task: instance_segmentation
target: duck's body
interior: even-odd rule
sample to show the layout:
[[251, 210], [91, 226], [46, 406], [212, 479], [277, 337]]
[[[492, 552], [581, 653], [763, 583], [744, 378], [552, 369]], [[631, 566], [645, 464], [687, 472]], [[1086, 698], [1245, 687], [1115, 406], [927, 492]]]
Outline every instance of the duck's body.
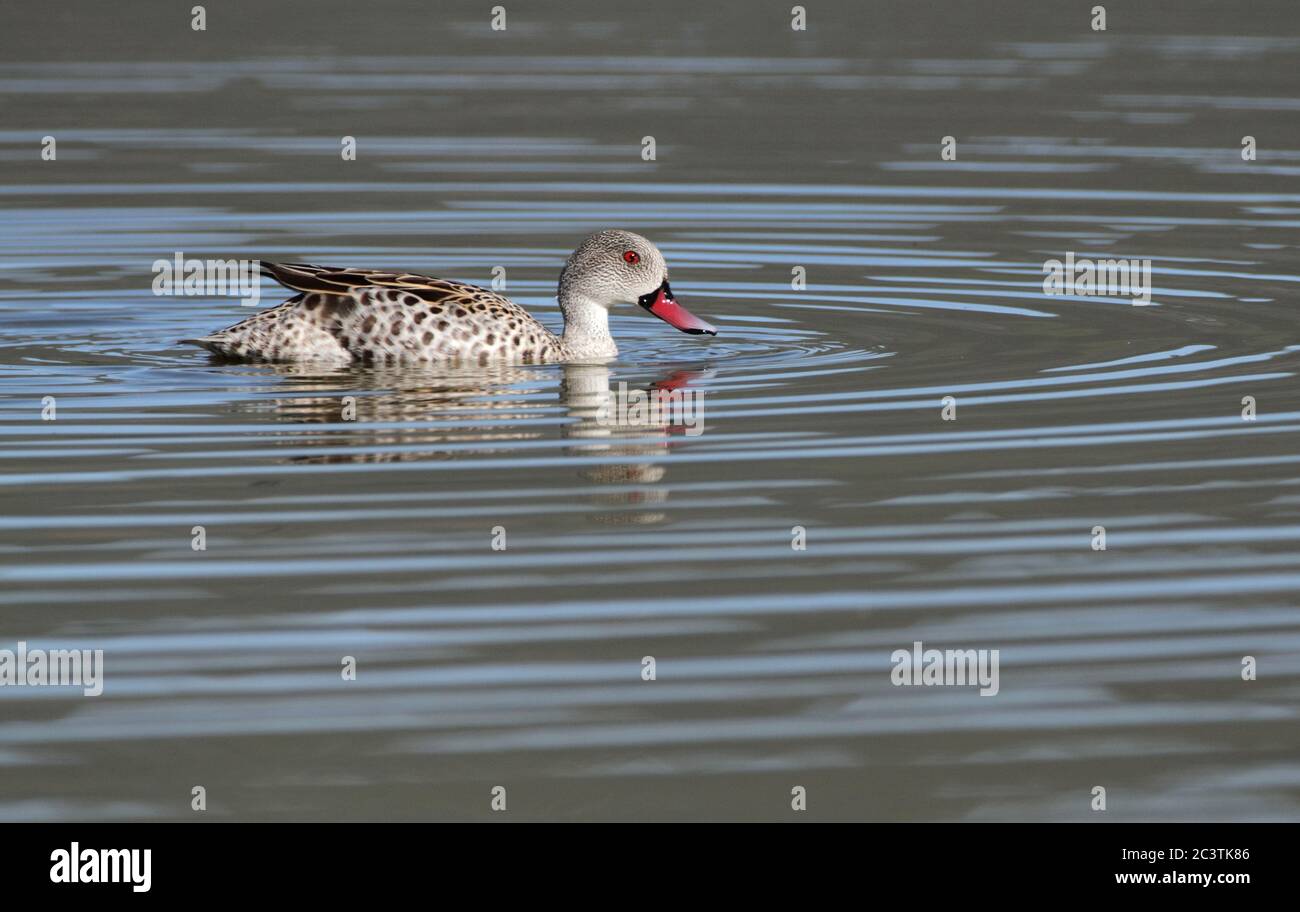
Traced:
[[191, 340], [222, 356], [248, 360], [277, 361], [319, 360], [336, 362], [387, 363], [411, 361], [486, 364], [499, 361], [538, 363], [565, 360], [563, 341], [513, 301], [476, 286], [412, 274], [353, 269], [338, 270], [304, 264], [276, 264], [263, 261], [263, 271], [300, 295], [215, 334]]
[[556, 336], [519, 305], [488, 290], [460, 282], [407, 273], [262, 262], [262, 271], [299, 295], [221, 331], [189, 341], [224, 357], [257, 361], [314, 361], [374, 363], [426, 362], [455, 364], [538, 363], [610, 358], [618, 353], [608, 328], [608, 307], [630, 298], [686, 333], [715, 333], [712, 327], [687, 313], [672, 297], [661, 256], [651, 243], [629, 232], [609, 231], [590, 236], [570, 258], [560, 279], [559, 300], [565, 319], [564, 335]]

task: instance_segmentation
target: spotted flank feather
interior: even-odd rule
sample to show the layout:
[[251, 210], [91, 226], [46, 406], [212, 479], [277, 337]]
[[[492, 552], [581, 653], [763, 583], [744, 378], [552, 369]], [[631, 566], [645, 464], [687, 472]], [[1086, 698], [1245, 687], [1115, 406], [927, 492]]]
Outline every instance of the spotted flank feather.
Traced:
[[222, 357], [252, 361], [286, 361], [317, 360], [344, 363], [389, 363], [412, 362], [486, 364], [499, 362], [540, 363], [562, 359], [563, 343], [518, 304], [477, 286], [414, 274], [355, 269], [338, 269], [299, 263], [279, 264], [262, 261], [262, 272], [298, 294], [283, 303], [211, 335], [183, 341], [201, 346]]

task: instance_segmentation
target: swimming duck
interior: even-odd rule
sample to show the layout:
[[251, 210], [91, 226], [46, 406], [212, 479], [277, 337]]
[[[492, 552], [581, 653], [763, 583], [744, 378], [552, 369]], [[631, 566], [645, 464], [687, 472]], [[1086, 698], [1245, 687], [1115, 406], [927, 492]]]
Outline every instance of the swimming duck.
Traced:
[[634, 302], [684, 333], [716, 335], [715, 327], [689, 313], [673, 297], [663, 256], [650, 240], [626, 230], [605, 230], [586, 237], [569, 258], [560, 275], [557, 297], [564, 320], [563, 335], [556, 336], [518, 304], [485, 289], [454, 281], [414, 274], [261, 261], [263, 272], [298, 294], [277, 306], [211, 335], [185, 340], [226, 358], [259, 361], [316, 361], [375, 363], [419, 362], [485, 364], [502, 362], [533, 363], [596, 360], [615, 357], [618, 351], [609, 329], [608, 314], [613, 305]]

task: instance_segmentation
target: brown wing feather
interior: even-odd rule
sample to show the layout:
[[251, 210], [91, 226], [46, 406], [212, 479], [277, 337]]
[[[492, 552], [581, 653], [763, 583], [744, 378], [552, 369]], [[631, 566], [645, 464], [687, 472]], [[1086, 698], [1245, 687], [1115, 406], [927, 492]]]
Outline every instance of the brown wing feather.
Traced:
[[513, 302], [485, 289], [473, 285], [416, 274], [353, 268], [338, 269], [303, 263], [275, 263], [260, 260], [262, 272], [289, 289], [301, 292], [343, 295], [358, 294], [368, 288], [397, 289], [414, 293], [424, 301], [434, 302], [465, 297], [467, 301], [491, 301], [515, 308]]

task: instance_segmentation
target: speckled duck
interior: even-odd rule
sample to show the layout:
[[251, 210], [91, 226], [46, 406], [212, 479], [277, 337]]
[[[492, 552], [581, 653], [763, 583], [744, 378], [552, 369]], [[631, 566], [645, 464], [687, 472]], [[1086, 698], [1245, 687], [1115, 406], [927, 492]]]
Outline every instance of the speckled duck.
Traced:
[[519, 305], [490, 291], [464, 283], [408, 273], [262, 262], [262, 271], [298, 294], [286, 301], [219, 332], [183, 342], [198, 345], [226, 358], [254, 361], [326, 361], [334, 363], [433, 363], [444, 364], [539, 363], [602, 360], [619, 353], [609, 330], [609, 310], [619, 303], [636, 303], [684, 333], [716, 335], [715, 327], [689, 313], [673, 297], [663, 256], [650, 240], [626, 230], [605, 230], [587, 237], [569, 258], [560, 276], [557, 295], [564, 322], [563, 334], [556, 336]]

